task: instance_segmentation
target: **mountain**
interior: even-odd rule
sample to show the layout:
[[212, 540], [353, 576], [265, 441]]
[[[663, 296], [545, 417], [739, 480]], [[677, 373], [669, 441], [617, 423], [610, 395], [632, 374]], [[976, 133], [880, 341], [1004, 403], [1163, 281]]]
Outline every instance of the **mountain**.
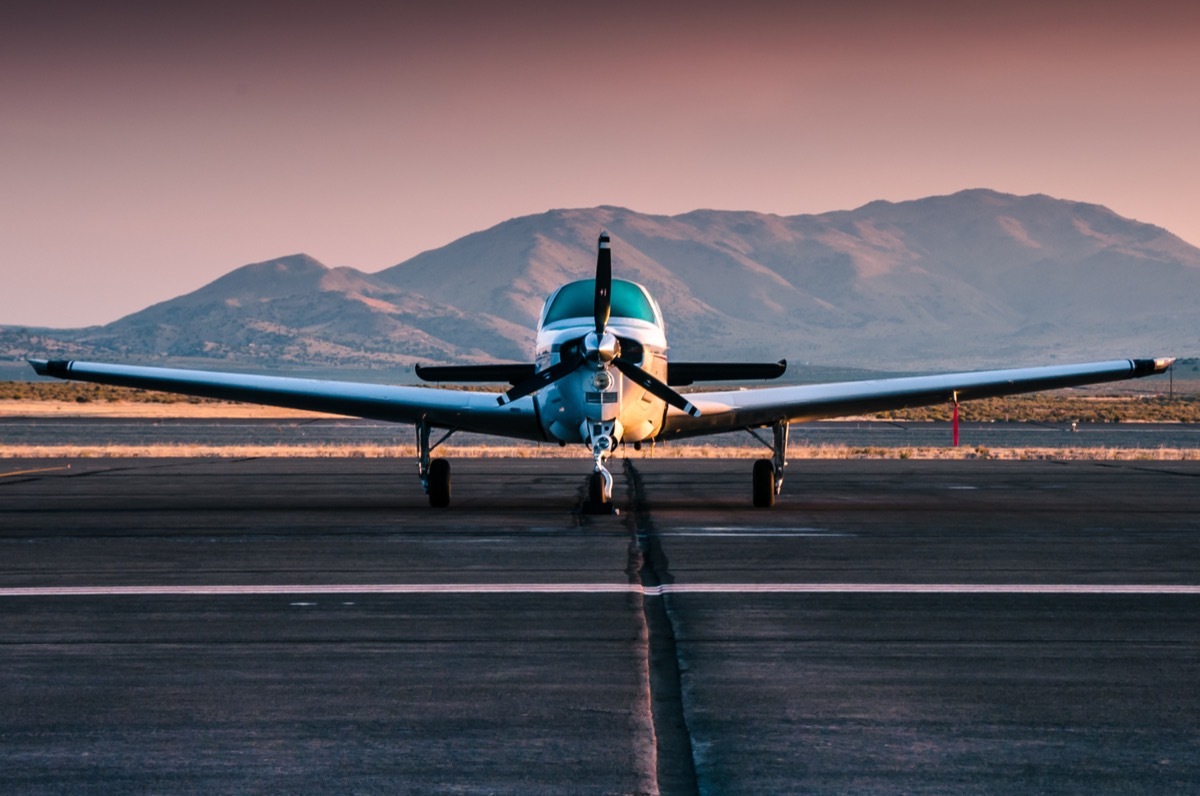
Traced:
[[[931, 368], [940, 360], [957, 365], [1084, 356], [1195, 347], [1200, 329], [1192, 304], [1200, 285], [1200, 251], [1160, 228], [1125, 219], [1103, 207], [1040, 196], [1016, 197], [982, 189], [904, 203], [875, 202], [853, 211], [789, 217], [742, 212], [699, 211], [675, 217], [648, 216], [616, 207], [558, 211], [515, 219], [378, 273], [379, 278], [472, 311], [491, 310], [522, 325], [532, 325], [545, 293], [564, 279], [585, 277], [591, 269], [595, 231], [604, 228], [614, 235], [614, 269], [647, 285], [662, 304], [676, 356], [781, 356], [817, 362], [850, 361], [873, 367]], [[439, 276], [454, 267], [462, 283], [449, 284]]]
[[147, 308], [104, 326], [62, 333], [40, 330], [32, 335], [47, 349], [52, 339], [64, 341], [64, 353], [73, 356], [116, 356], [128, 359], [215, 360], [324, 367], [399, 368], [421, 361], [478, 361], [523, 357], [524, 347], [505, 344], [525, 331], [488, 314], [467, 313], [396, 287], [351, 268], [329, 268], [309, 256], [300, 254], [242, 267], [191, 293]]
[[758, 213], [704, 210], [676, 216], [652, 216], [617, 207], [561, 210], [512, 219], [374, 274], [326, 266], [302, 254], [241, 267], [195, 292], [153, 306], [105, 326], [78, 330], [0, 330], [0, 354], [219, 361], [228, 364], [405, 369], [415, 362], [477, 362], [491, 359], [528, 360], [534, 326], [546, 295], [563, 282], [593, 274], [597, 233], [606, 228], [612, 236], [615, 274], [645, 284], [664, 307], [673, 354], [680, 358], [762, 358], [899, 370], [924, 370], [1194, 352], [1200, 339], [1200, 316], [1193, 307], [1200, 292], [1200, 251], [1160, 228], [1124, 218], [1101, 206], [1051, 198], [974, 190], [906, 202], [874, 202], [854, 210], [786, 217]]

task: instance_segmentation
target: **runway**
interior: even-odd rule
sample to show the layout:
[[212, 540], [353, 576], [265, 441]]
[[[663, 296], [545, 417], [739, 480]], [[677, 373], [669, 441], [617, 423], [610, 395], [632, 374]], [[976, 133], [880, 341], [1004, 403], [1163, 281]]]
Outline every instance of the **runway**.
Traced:
[[1198, 792], [1200, 764], [1200, 465], [1194, 462], [794, 461], [775, 509], [750, 509], [748, 462], [637, 459], [614, 467], [619, 517], [580, 516], [588, 462], [580, 460], [480, 459], [454, 461], [455, 504], [447, 511], [428, 508], [411, 462], [373, 459], [4, 460], [0, 464], [0, 791], [27, 793], [130, 792], [282, 793], [525, 792], [1116, 793]]

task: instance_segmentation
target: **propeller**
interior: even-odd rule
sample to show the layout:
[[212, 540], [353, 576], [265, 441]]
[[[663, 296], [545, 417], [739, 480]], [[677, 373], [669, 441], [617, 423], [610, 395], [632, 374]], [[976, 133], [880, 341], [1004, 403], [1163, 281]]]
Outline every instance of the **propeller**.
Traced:
[[602, 232], [599, 239], [599, 243], [595, 284], [594, 318], [595, 322], [595, 332], [598, 337], [603, 335], [609, 321], [611, 309], [611, 288], [612, 284], [610, 240], [607, 232]]
[[610, 239], [606, 232], [602, 232], [599, 239], [595, 285], [594, 316], [594, 333], [589, 333], [571, 353], [567, 354], [567, 346], [563, 347], [564, 357], [557, 363], [539, 371], [529, 378], [517, 384], [496, 399], [501, 406], [531, 394], [569, 375], [587, 362], [599, 369], [611, 362], [620, 372], [663, 401], [695, 417], [700, 415], [700, 410], [680, 394], [637, 365], [620, 357], [620, 346], [615, 337], [606, 331], [611, 312], [612, 277]]
[[498, 396], [498, 402], [501, 406], [526, 396], [570, 374], [587, 361], [585, 357], [581, 351], [572, 357], [563, 359], [513, 387], [502, 395]]
[[627, 377], [633, 380], [649, 392], [669, 404], [694, 417], [700, 417], [700, 410], [683, 396], [638, 366], [619, 357], [613, 360], [613, 364]]

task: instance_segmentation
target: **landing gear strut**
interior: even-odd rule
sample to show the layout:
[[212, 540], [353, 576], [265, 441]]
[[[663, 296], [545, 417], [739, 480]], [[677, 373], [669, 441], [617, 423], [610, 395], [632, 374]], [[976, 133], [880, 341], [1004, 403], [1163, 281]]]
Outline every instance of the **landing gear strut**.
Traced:
[[611, 473], [604, 467], [604, 460], [613, 450], [617, 422], [613, 421], [590, 421], [584, 421], [586, 437], [591, 444], [594, 460], [594, 469], [589, 479], [588, 498], [582, 508], [584, 514], [616, 514], [612, 501], [613, 481]]
[[450, 504], [451, 492], [451, 473], [450, 463], [444, 458], [431, 459], [431, 452], [448, 439], [457, 429], [449, 429], [436, 443], [430, 444], [430, 425], [422, 419], [416, 425], [419, 474], [423, 488], [429, 498], [430, 505], [434, 507], [446, 507]]
[[783, 480], [783, 469], [787, 464], [786, 459], [789, 425], [788, 421], [779, 421], [772, 425], [773, 443], [767, 443], [752, 429], [745, 429], [757, 439], [772, 450], [772, 458], [755, 460], [753, 470], [753, 506], [760, 508], [768, 508], [774, 505], [775, 498], [781, 491]]

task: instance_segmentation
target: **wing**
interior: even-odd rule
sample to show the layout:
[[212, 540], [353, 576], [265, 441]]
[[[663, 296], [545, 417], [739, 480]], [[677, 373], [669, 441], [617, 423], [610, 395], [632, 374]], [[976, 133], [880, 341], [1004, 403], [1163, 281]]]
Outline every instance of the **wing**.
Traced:
[[403, 423], [426, 422], [434, 426], [528, 440], [544, 440], [533, 399], [525, 398], [500, 407], [496, 401], [496, 394], [405, 386], [397, 386], [153, 367], [129, 366], [65, 360], [30, 360], [38, 374], [53, 377], [329, 413]]
[[667, 385], [672, 386], [686, 386], [698, 381], [775, 379], [781, 377], [786, 370], [786, 359], [773, 363], [715, 362], [685, 362], [667, 361]]
[[[698, 381], [775, 379], [781, 377], [786, 370], [786, 359], [771, 363], [720, 362], [668, 362], [666, 383], [670, 386], [686, 386]], [[497, 364], [454, 366], [426, 366], [418, 364], [415, 368], [416, 375], [425, 382], [455, 382], [508, 383], [516, 386], [536, 375], [536, 364]]]
[[415, 366], [415, 374], [424, 381], [435, 382], [470, 382], [519, 384], [536, 374], [536, 364], [498, 364], [455, 366], [424, 366], [419, 364]]
[[811, 385], [688, 394], [688, 398], [700, 409], [700, 417], [694, 417], [673, 409], [668, 412], [660, 438], [680, 438], [769, 425], [781, 421], [800, 422], [942, 403], [961, 401], [1142, 377], [1164, 372], [1174, 359], [1136, 359], [1041, 367], [959, 373]]

